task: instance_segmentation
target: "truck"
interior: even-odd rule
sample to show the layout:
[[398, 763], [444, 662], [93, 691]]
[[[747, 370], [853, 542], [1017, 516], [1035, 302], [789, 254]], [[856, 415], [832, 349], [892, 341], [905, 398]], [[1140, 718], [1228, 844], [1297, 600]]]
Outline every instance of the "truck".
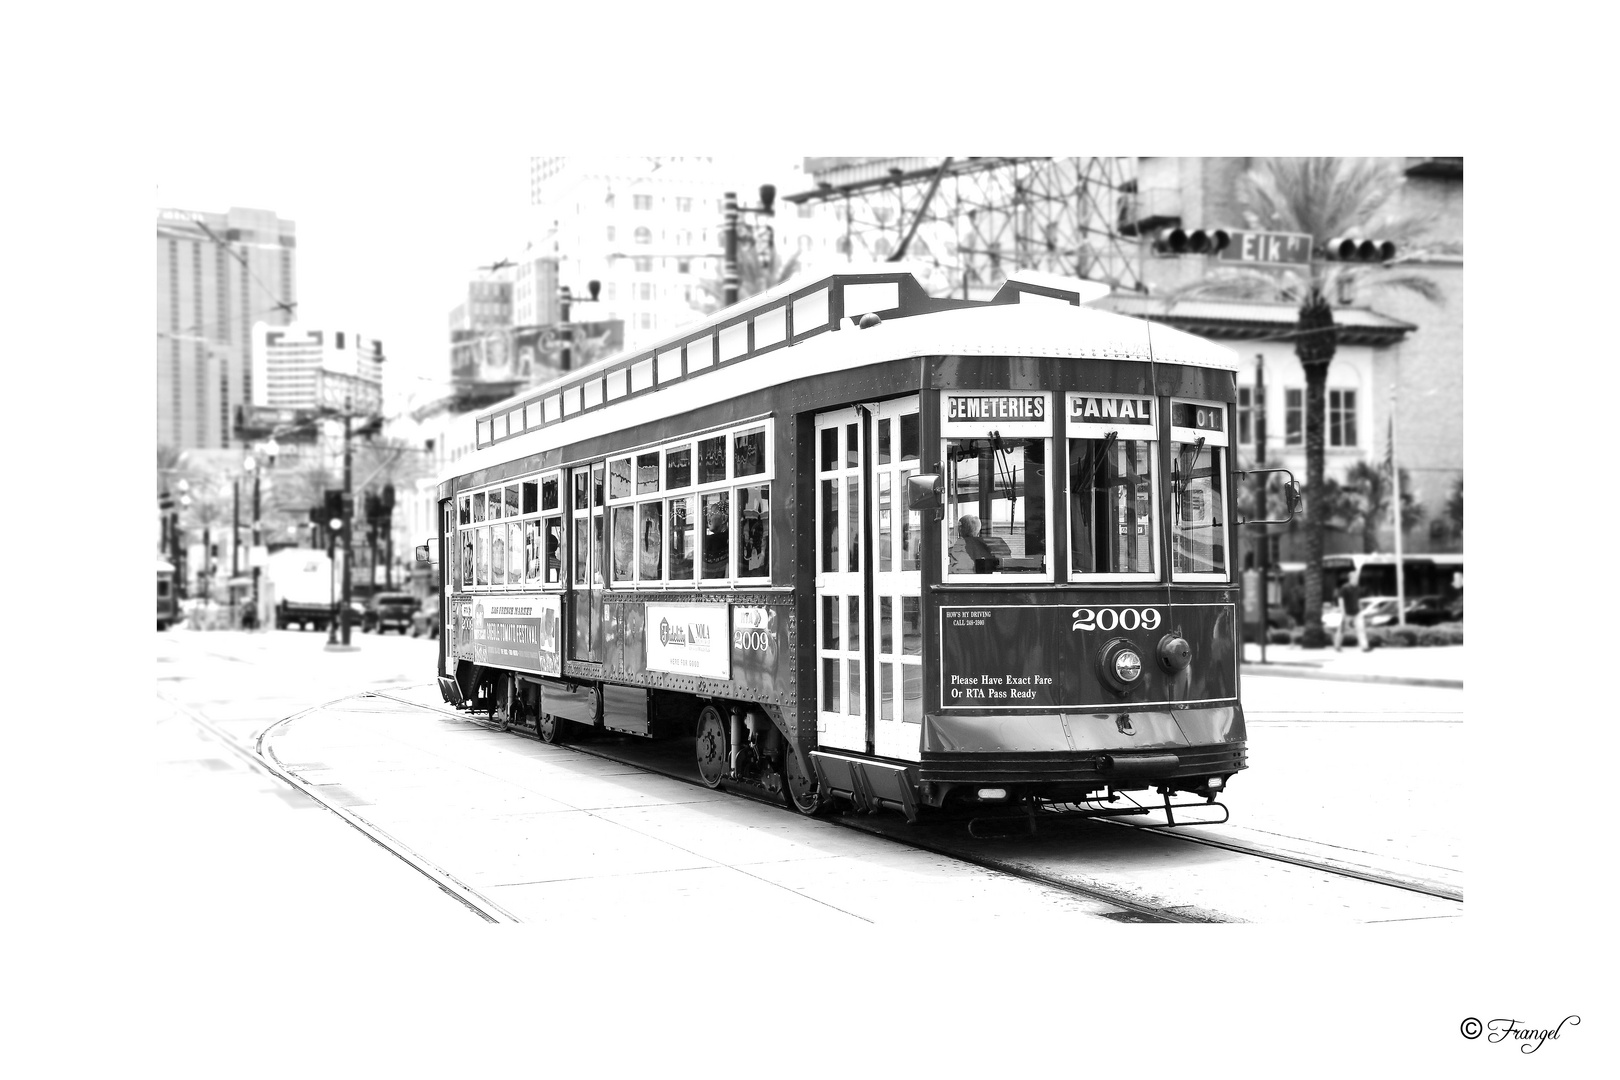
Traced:
[[338, 579], [334, 571], [332, 558], [324, 551], [308, 548], [288, 548], [269, 553], [265, 576], [270, 589], [276, 629], [286, 629], [295, 624], [304, 629], [325, 630], [331, 621], [334, 609], [334, 586]]

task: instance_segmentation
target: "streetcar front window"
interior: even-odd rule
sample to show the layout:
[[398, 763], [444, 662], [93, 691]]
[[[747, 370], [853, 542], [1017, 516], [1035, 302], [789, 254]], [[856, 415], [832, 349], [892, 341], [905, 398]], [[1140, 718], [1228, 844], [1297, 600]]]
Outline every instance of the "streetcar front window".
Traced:
[[1228, 580], [1229, 548], [1225, 478], [1227, 464], [1225, 406], [1216, 403], [1172, 402], [1171, 411], [1172, 572], [1175, 578], [1187, 580]]
[[1048, 575], [1047, 549], [1046, 462], [1047, 439], [990, 436], [945, 439], [947, 575], [952, 576], [999, 574]]
[[1071, 438], [1068, 442], [1070, 545], [1071, 574], [1081, 575], [1156, 575], [1156, 531], [1153, 512], [1153, 442], [1106, 436], [1102, 438]]

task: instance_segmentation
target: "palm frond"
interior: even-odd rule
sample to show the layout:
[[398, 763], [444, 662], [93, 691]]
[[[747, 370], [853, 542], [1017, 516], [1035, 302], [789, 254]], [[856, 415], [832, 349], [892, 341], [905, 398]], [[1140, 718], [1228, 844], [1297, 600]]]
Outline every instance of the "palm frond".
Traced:
[[1309, 283], [1291, 270], [1266, 271], [1250, 268], [1221, 268], [1200, 279], [1168, 290], [1159, 296], [1170, 306], [1184, 300], [1199, 298], [1217, 298], [1291, 302], [1297, 302], [1309, 288]]

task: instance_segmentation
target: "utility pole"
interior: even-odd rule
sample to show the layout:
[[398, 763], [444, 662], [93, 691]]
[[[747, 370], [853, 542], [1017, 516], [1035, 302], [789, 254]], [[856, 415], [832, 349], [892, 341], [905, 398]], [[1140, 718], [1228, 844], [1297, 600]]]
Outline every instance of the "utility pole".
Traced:
[[[1266, 649], [1269, 633], [1268, 599], [1269, 583], [1270, 539], [1269, 526], [1261, 524], [1260, 529], [1260, 552], [1258, 562], [1260, 585], [1259, 609], [1260, 615], [1260, 663], [1266, 663]], [[1257, 354], [1254, 412], [1257, 468], [1264, 468], [1266, 445], [1266, 403], [1263, 355]], [[1256, 517], [1262, 521], [1267, 517], [1267, 474], [1262, 474], [1256, 478]]]
[[774, 216], [775, 185], [765, 183], [759, 188], [760, 205], [756, 207], [739, 207], [736, 192], [725, 192], [723, 199], [724, 221], [724, 249], [725, 257], [723, 273], [724, 307], [738, 303], [740, 288], [738, 258], [738, 232], [740, 215], [744, 213], [758, 215], [765, 219], [753, 232], [756, 258], [764, 274], [766, 286], [770, 286], [775, 264], [774, 231], [770, 223]]
[[233, 515], [231, 573], [228, 582], [228, 591], [230, 614], [230, 626], [234, 629], [239, 626], [237, 607], [237, 596], [236, 581], [239, 571], [240, 507], [241, 500], [240, 477], [233, 477]]
[[1400, 479], [1396, 443], [1398, 397], [1397, 392], [1398, 374], [1396, 384], [1392, 384], [1390, 397], [1389, 452], [1392, 493], [1392, 507], [1398, 625], [1405, 627], [1404, 550]]
[[344, 418], [344, 498], [343, 515], [344, 565], [342, 603], [340, 611], [342, 646], [350, 646], [350, 606], [352, 594], [352, 539], [354, 520], [352, 482], [352, 452], [351, 429], [353, 415], [352, 410], [352, 399], [346, 400]]

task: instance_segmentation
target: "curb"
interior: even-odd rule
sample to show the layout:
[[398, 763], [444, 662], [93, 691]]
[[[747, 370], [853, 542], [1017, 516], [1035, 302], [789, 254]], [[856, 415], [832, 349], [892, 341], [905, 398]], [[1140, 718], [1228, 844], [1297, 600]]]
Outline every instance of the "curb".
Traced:
[[1277, 663], [1257, 664], [1243, 663], [1240, 668], [1243, 675], [1264, 675], [1297, 678], [1434, 687], [1460, 690], [1464, 688], [1463, 680], [1412, 677], [1355, 673], [1339, 673], [1314, 668], [1301, 670], [1300, 665]]

